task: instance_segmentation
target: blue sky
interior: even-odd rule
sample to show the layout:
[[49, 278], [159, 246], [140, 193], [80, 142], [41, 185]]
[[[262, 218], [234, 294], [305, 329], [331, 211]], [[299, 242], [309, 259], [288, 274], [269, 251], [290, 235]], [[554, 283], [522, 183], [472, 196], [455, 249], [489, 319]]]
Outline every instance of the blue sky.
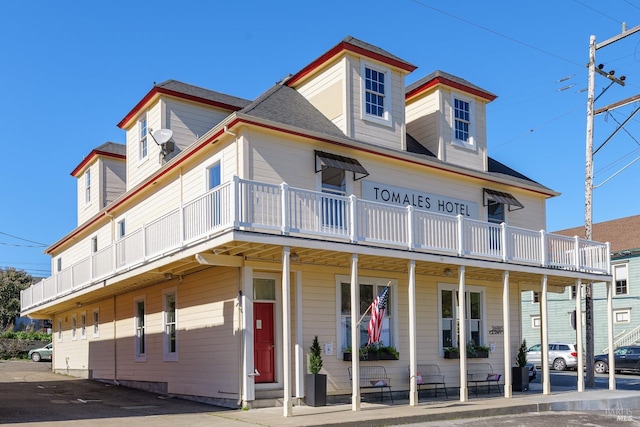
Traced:
[[[124, 142], [124, 132], [115, 126], [155, 83], [172, 79], [253, 100], [287, 74], [295, 73], [349, 35], [384, 49], [419, 67], [406, 80], [407, 85], [436, 70], [447, 71], [499, 96], [487, 107], [489, 155], [561, 194], [547, 203], [547, 229], [551, 231], [584, 225], [586, 105], [587, 67], [590, 35], [600, 42], [622, 33], [622, 21], [630, 29], [640, 24], [640, 0], [614, 0], [604, 3], [573, 0], [536, 2], [415, 0], [378, 1], [328, 0], [313, 3], [278, 0], [267, 2], [160, 1], [56, 2], [38, 0], [27, 2], [3, 2], [0, 6], [2, 51], [0, 116], [2, 120], [3, 146], [0, 180], [3, 184], [0, 229], [0, 266], [21, 268], [36, 276], [49, 276], [51, 263], [42, 246], [55, 242], [76, 227], [76, 180], [69, 174], [93, 148], [107, 141]], [[594, 156], [595, 184], [606, 183], [594, 190], [593, 223], [640, 214], [640, 199], [635, 186], [640, 170], [640, 137], [639, 114]], [[597, 51], [595, 60], [627, 77], [625, 86], [612, 85], [596, 102], [596, 109], [640, 93], [640, 32]], [[638, 106], [633, 104], [595, 119], [594, 147], [598, 147]], [[596, 96], [609, 84], [608, 79], [596, 77]]]

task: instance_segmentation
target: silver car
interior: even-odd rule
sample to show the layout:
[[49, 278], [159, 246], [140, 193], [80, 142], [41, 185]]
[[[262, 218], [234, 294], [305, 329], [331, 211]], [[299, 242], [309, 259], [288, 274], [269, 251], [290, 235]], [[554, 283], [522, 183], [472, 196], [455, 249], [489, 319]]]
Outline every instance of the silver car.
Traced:
[[[577, 354], [577, 349], [575, 344], [563, 343], [552, 343], [548, 345], [548, 364], [555, 370], [562, 371], [568, 368], [576, 368], [578, 363]], [[529, 348], [527, 355], [527, 361], [534, 364], [536, 366], [541, 366], [541, 344], [537, 344]]]

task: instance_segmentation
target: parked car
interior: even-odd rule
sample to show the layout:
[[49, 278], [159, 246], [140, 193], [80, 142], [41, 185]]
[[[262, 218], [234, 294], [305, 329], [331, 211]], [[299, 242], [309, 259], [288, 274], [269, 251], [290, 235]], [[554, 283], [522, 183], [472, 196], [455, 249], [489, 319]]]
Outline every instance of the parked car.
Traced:
[[52, 356], [52, 343], [50, 343], [45, 346], [41, 348], [33, 349], [28, 352], [28, 356], [31, 360], [35, 362], [39, 362], [43, 360], [51, 360]]
[[[555, 370], [563, 371], [568, 368], [576, 368], [578, 360], [577, 357], [577, 349], [575, 344], [563, 343], [552, 343], [548, 345], [548, 364]], [[541, 366], [541, 344], [537, 344], [531, 347], [530, 347], [527, 353], [527, 360], [537, 366]]]
[[[640, 371], [640, 346], [622, 346], [614, 351], [615, 369], [616, 373], [623, 371]], [[609, 372], [609, 363], [608, 354], [595, 355], [594, 362], [594, 371], [601, 374]]]
[[537, 376], [537, 371], [536, 367], [533, 363], [527, 362], [525, 366], [528, 368], [529, 372], [529, 382], [533, 381]]

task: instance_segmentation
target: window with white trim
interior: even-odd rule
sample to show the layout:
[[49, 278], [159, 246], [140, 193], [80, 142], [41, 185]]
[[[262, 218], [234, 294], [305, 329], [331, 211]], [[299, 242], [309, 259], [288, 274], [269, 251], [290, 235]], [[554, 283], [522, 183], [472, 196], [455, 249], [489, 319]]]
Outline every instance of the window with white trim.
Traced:
[[177, 348], [177, 306], [176, 287], [163, 291], [163, 328], [164, 332], [163, 337], [163, 360], [168, 361], [177, 361], [178, 357]]
[[61, 272], [62, 268], [62, 258], [60, 257], [58, 257], [56, 261], [56, 266], [57, 272]]
[[540, 297], [539, 292], [535, 291], [531, 291], [531, 302], [534, 303], [538, 303], [540, 302], [539, 295]]
[[97, 308], [93, 310], [93, 337], [98, 339], [99, 335], [99, 309]]
[[117, 221], [116, 226], [117, 239], [123, 238], [126, 234], [126, 222], [125, 218], [122, 218]]
[[71, 331], [72, 333], [72, 340], [77, 340], [77, 315], [73, 313], [71, 321], [72, 325]]
[[622, 264], [614, 265], [615, 294], [616, 295], [626, 295], [629, 293], [628, 278], [628, 267], [626, 263]]
[[532, 316], [531, 319], [531, 327], [535, 329], [539, 329], [541, 325], [541, 317], [539, 316]]
[[57, 332], [57, 340], [58, 342], [62, 342], [63, 340], [63, 330], [62, 328], [63, 324], [62, 319], [58, 319]]
[[221, 165], [219, 161], [213, 164], [207, 168], [207, 189], [213, 189], [221, 184]]
[[361, 67], [362, 79], [362, 118], [368, 120], [389, 126], [391, 125], [391, 93], [390, 70], [363, 62]]
[[572, 285], [570, 288], [570, 292], [569, 297], [570, 295], [570, 300], [575, 300], [577, 294], [577, 290], [576, 285]]
[[85, 173], [85, 203], [88, 204], [91, 202], [91, 170], [87, 169]]
[[134, 305], [134, 357], [136, 361], [146, 361], [146, 313], [145, 308], [146, 302], [143, 297], [135, 300]]
[[621, 309], [617, 310], [613, 310], [613, 313], [614, 323], [630, 323], [630, 309]]
[[80, 335], [81, 339], [86, 339], [87, 337], [86, 331], [87, 323], [87, 318], [86, 311], [85, 311], [80, 314]]
[[460, 320], [458, 296], [458, 286], [449, 284], [438, 284], [438, 291], [439, 340], [439, 347], [442, 355], [444, 350], [449, 347], [464, 347], [473, 340], [474, 345], [485, 345], [486, 333], [486, 327], [484, 315], [485, 311], [485, 287], [467, 286], [465, 294], [466, 330], [466, 336], [463, 341], [459, 335], [459, 324]]
[[98, 241], [97, 236], [93, 236], [91, 239], [91, 253], [94, 254], [98, 251]]
[[470, 99], [466, 99], [458, 95], [453, 95], [452, 99], [453, 143], [468, 149], [476, 150], [475, 128], [473, 111], [475, 107], [474, 101]]
[[[368, 343], [368, 328], [370, 317], [367, 311], [374, 300], [382, 291], [387, 284], [389, 280], [363, 277], [359, 277], [359, 296], [358, 319], [362, 319], [359, 326], [360, 340], [360, 345], [363, 346]], [[339, 276], [337, 280], [339, 299], [338, 298], [339, 320], [339, 333], [338, 342], [340, 343], [342, 351], [351, 346], [351, 293], [350, 278], [345, 276]], [[396, 342], [395, 307], [395, 291], [394, 280], [392, 282], [382, 323], [381, 342], [386, 346], [396, 346]]]
[[139, 132], [139, 160], [143, 160], [147, 158], [148, 154], [148, 133], [147, 118], [145, 113], [139, 120], [138, 124]]

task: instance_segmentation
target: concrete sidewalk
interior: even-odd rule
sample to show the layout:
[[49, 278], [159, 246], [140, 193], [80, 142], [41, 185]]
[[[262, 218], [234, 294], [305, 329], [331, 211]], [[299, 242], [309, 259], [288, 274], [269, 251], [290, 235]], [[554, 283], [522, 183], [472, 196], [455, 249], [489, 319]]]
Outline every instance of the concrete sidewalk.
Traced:
[[571, 391], [561, 391], [545, 396], [539, 391], [533, 390], [523, 393], [518, 393], [509, 399], [496, 395], [483, 395], [471, 398], [468, 402], [463, 403], [453, 398], [446, 400], [425, 399], [417, 406], [409, 406], [408, 400], [396, 400], [394, 404], [388, 403], [362, 403], [360, 411], [352, 411], [350, 404], [334, 404], [323, 407], [294, 406], [292, 417], [283, 417], [283, 408], [268, 408], [215, 413], [215, 417], [225, 418], [232, 422], [244, 422], [250, 425], [273, 426], [369, 426], [391, 425], [503, 415], [553, 411], [593, 411], [614, 416], [621, 413], [627, 415], [640, 416], [640, 395], [639, 391], [621, 390], [614, 391], [598, 389], [583, 392]]

